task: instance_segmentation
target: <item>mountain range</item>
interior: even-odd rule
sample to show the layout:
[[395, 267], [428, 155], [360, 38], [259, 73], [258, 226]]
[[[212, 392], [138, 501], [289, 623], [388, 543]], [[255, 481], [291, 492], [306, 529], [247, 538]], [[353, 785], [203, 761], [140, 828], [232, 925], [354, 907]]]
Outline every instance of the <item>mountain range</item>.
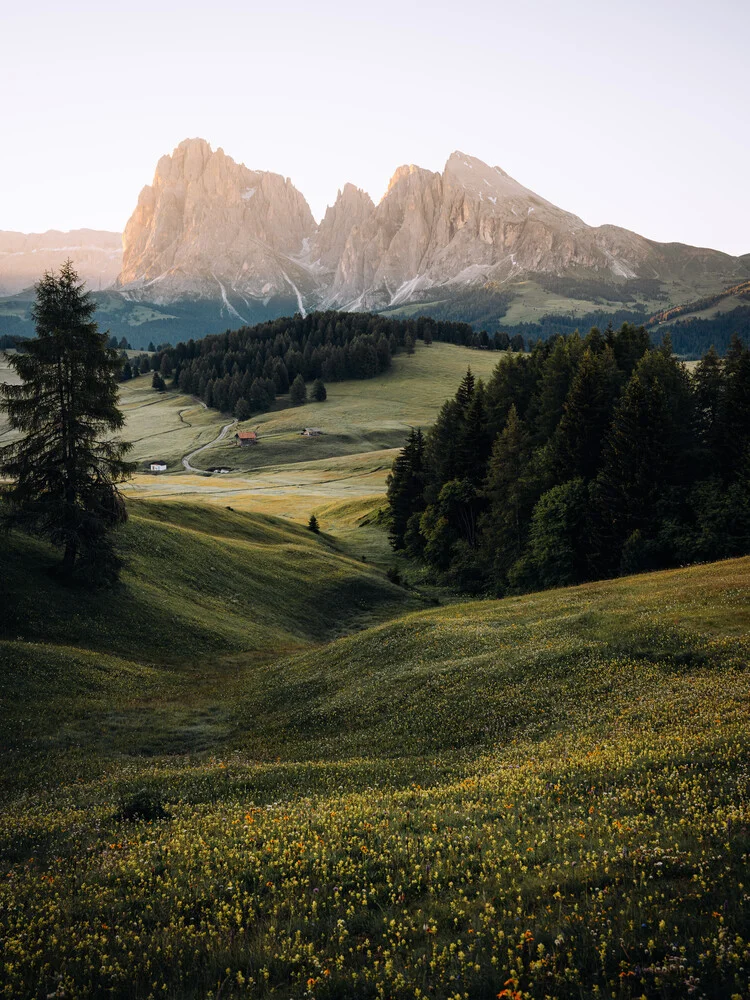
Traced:
[[272, 172], [249, 169], [201, 139], [187, 139], [158, 162], [152, 184], [144, 187], [123, 233], [121, 263], [115, 234], [86, 231], [38, 236], [0, 233], [0, 292], [16, 293], [68, 253], [94, 289], [111, 287], [102, 298], [106, 321], [130, 327], [158, 325], [165, 332], [193, 317], [204, 332], [292, 312], [326, 308], [411, 313], [415, 310], [487, 326], [535, 321], [550, 313], [584, 314], [622, 308], [645, 315], [722, 290], [750, 277], [750, 254], [740, 257], [677, 243], [662, 244], [613, 225], [593, 227], [523, 186], [500, 168], [455, 151], [439, 173], [408, 164], [397, 168], [379, 205], [353, 184], [344, 185], [318, 225], [303, 195], [290, 180]]
[[85, 277], [90, 287], [97, 290], [109, 287], [118, 279], [122, 266], [122, 238], [120, 233], [85, 229], [66, 232], [52, 230], [39, 234], [28, 234], [0, 230], [0, 295], [11, 295], [28, 288], [36, 282], [44, 271], [58, 268], [69, 257], [75, 260], [80, 273]]

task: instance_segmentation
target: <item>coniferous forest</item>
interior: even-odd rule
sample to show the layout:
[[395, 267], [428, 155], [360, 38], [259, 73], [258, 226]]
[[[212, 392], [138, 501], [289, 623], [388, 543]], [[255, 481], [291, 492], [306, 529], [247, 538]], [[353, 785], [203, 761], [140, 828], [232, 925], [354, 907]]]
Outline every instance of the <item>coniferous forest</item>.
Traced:
[[723, 359], [711, 348], [692, 372], [673, 356], [670, 340], [654, 348], [645, 329], [624, 324], [619, 331], [592, 329], [585, 338], [576, 333], [536, 343], [529, 354], [504, 357], [485, 386], [468, 371], [454, 397], [444, 404], [435, 424], [425, 435], [414, 429], [394, 465], [388, 487], [392, 546], [426, 562], [436, 579], [470, 592], [508, 593], [555, 587], [624, 574], [750, 553], [750, 351], [735, 337]]
[[497, 339], [476, 332], [466, 323], [439, 321], [421, 316], [412, 320], [391, 319], [380, 315], [329, 311], [282, 318], [258, 325], [190, 341], [160, 350], [150, 359], [152, 368], [182, 391], [200, 397], [208, 407], [248, 415], [268, 409], [277, 394], [286, 394], [298, 375], [306, 381], [320, 379], [324, 382], [371, 378], [389, 369], [393, 355], [402, 351], [412, 353], [417, 338], [428, 344], [434, 340], [480, 348], [524, 351], [524, 338], [501, 336]]

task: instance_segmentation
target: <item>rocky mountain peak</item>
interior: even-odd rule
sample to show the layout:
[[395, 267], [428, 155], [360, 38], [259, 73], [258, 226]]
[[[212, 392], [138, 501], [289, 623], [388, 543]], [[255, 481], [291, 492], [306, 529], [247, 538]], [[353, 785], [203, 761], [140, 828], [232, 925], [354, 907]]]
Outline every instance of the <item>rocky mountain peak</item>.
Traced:
[[501, 169], [458, 150], [450, 155], [441, 173], [407, 163], [396, 170], [381, 201], [375, 206], [367, 192], [346, 183], [317, 227], [306, 201], [290, 180], [273, 173], [249, 169], [199, 137], [182, 141], [170, 155], [160, 158], [152, 184], [144, 188], [124, 234], [124, 257], [120, 283], [131, 296], [162, 303], [193, 297], [218, 299], [231, 314], [266, 308], [272, 300], [287, 310], [290, 298], [301, 312], [316, 307], [379, 309], [437, 296], [448, 296], [474, 285], [498, 288], [545, 274], [613, 284], [640, 276], [674, 281], [708, 269], [733, 277], [733, 259], [714, 252], [682, 248], [671, 250], [614, 226], [593, 227], [534, 193]]
[[368, 193], [348, 182], [339, 192], [333, 205], [328, 207], [318, 229], [311, 256], [324, 268], [329, 271], [335, 271], [341, 258], [346, 242], [351, 232], [365, 221], [374, 211], [374, 204]]
[[188, 139], [179, 144], [172, 154], [160, 158], [152, 184], [144, 188], [123, 235], [123, 269], [118, 283], [134, 293], [147, 294], [156, 302], [190, 295], [227, 297], [227, 290], [257, 298], [294, 293], [295, 281], [284, 272], [298, 266], [290, 259], [303, 251], [305, 243], [317, 230], [307, 202], [290, 181], [272, 172], [250, 170], [201, 139]]

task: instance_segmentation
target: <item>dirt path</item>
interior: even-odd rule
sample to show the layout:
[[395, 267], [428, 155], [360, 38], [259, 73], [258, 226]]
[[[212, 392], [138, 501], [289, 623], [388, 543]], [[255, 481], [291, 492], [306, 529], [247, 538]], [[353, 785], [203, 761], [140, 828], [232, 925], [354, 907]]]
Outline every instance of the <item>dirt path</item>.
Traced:
[[191, 464], [191, 460], [201, 452], [223, 440], [232, 427], [238, 422], [234, 420], [223, 427], [221, 431], [217, 437], [186, 455], [182, 459], [182, 464], [187, 471], [197, 473], [201, 473], [205, 471], [197, 468]]

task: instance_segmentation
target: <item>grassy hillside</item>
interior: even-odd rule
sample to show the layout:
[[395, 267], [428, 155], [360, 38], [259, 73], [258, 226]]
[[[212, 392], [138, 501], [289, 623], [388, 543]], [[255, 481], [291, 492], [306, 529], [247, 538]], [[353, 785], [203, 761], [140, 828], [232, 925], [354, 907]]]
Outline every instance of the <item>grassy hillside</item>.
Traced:
[[160, 459], [166, 461], [170, 472], [182, 472], [182, 457], [214, 439], [230, 418], [215, 411], [208, 410], [193, 398], [176, 392], [159, 393], [152, 388], [150, 376], [142, 376], [122, 385], [120, 395], [121, 407], [126, 419], [123, 437], [132, 442], [133, 448], [129, 457], [142, 468], [149, 460]]
[[[241, 621], [250, 608], [231, 608], [228, 596], [244, 589], [229, 574], [216, 589], [197, 590], [198, 568], [233, 544], [249, 554], [243, 578], [247, 587], [264, 553], [287, 545], [307, 560], [324, 559], [325, 543], [269, 519], [144, 505], [140, 516], [147, 540], [125, 584], [165, 609], [161, 624], [187, 663], [132, 661], [149, 647], [143, 635], [118, 639], [117, 658], [59, 646], [66, 636], [65, 608], [43, 615], [53, 596], [43, 590], [30, 641], [16, 641], [3, 669], [18, 696], [9, 699], [16, 742], [4, 752], [23, 786], [28, 724], [38, 740], [66, 724], [70, 740], [102, 750], [120, 741], [120, 755], [104, 753], [98, 765], [47, 763], [46, 788], [13, 795], [0, 818], [0, 935], [5, 941], [5, 996], [152, 997], [461, 998], [745, 998], [750, 985], [748, 738], [750, 615], [750, 560], [746, 559], [503, 600], [416, 612], [322, 646], [325, 616], [289, 578], [273, 603], [279, 620], [261, 623], [253, 649], [272, 635], [309, 649], [273, 662], [241, 651]], [[352, 580], [391, 601], [382, 579], [332, 553], [341, 572], [333, 591], [356, 622], [360, 609], [350, 603]], [[151, 744], [117, 730], [127, 699]], [[228, 616], [216, 655], [210, 624], [219, 603]], [[164, 575], [160, 594], [148, 567], [147, 551], [159, 553]], [[356, 506], [330, 514], [354, 525], [364, 511]], [[188, 642], [180, 636], [186, 604], [195, 618]], [[99, 633], [93, 620], [81, 632], [95, 648]], [[25, 583], [28, 614], [39, 576]], [[172, 725], [184, 738], [159, 744]], [[257, 600], [274, 581], [257, 578]]]
[[[324, 403], [311, 403], [298, 407], [290, 407], [285, 397], [280, 398], [281, 407], [268, 413], [256, 415], [240, 427], [257, 430], [262, 441], [257, 447], [237, 449], [230, 439], [203, 452], [200, 457], [200, 467], [211, 467], [224, 463], [243, 471], [401, 447], [411, 426], [430, 426], [442, 404], [452, 394], [469, 366], [477, 376], [487, 379], [502, 356], [493, 352], [481, 351], [440, 343], [425, 346], [419, 343], [413, 355], [396, 355], [390, 371], [373, 379], [332, 383], [327, 386], [328, 398]], [[304, 438], [299, 434], [308, 425], [324, 431], [320, 437]]]
[[[195, 499], [307, 521], [310, 513], [328, 504], [382, 495], [396, 449], [402, 446], [410, 426], [430, 426], [444, 400], [453, 394], [467, 367], [486, 380], [502, 356], [438, 342], [428, 347], [418, 343], [414, 356], [397, 355], [389, 372], [374, 379], [329, 384], [327, 401], [290, 408], [288, 398], [280, 397], [275, 410], [255, 416], [239, 427], [259, 430], [260, 445], [242, 449], [234, 445], [233, 430], [224, 441], [201, 452], [191, 460], [195, 468], [204, 470], [224, 465], [232, 470], [229, 475], [187, 474], [181, 468], [182, 456], [215, 439], [230, 417], [201, 407], [188, 397], [170, 392], [157, 394], [146, 377], [122, 385], [121, 398], [127, 421], [124, 436], [135, 442], [132, 457], [140, 463], [159, 457], [169, 462], [169, 474], [157, 476], [139, 474], [126, 488], [131, 497]], [[306, 439], [299, 435], [304, 426], [321, 427], [323, 435]]]
[[[156, 747], [180, 753], [206, 744], [205, 733], [224, 734], [240, 663], [246, 666], [323, 641], [418, 604], [372, 567], [342, 553], [327, 537], [272, 517], [190, 505], [130, 502], [130, 519], [117, 538], [127, 566], [117, 590], [92, 593], [61, 589], [45, 572], [56, 556], [42, 543], [11, 534], [0, 553], [0, 594], [3, 610], [0, 645], [4, 726], [0, 726], [0, 751], [19, 761], [28, 753], [43, 769], [45, 752], [71, 751], [76, 760], [94, 748], [102, 756], [92, 765], [99, 768], [109, 755], [155, 752]], [[3, 779], [15, 786], [24, 781], [20, 775], [3, 768]]]

